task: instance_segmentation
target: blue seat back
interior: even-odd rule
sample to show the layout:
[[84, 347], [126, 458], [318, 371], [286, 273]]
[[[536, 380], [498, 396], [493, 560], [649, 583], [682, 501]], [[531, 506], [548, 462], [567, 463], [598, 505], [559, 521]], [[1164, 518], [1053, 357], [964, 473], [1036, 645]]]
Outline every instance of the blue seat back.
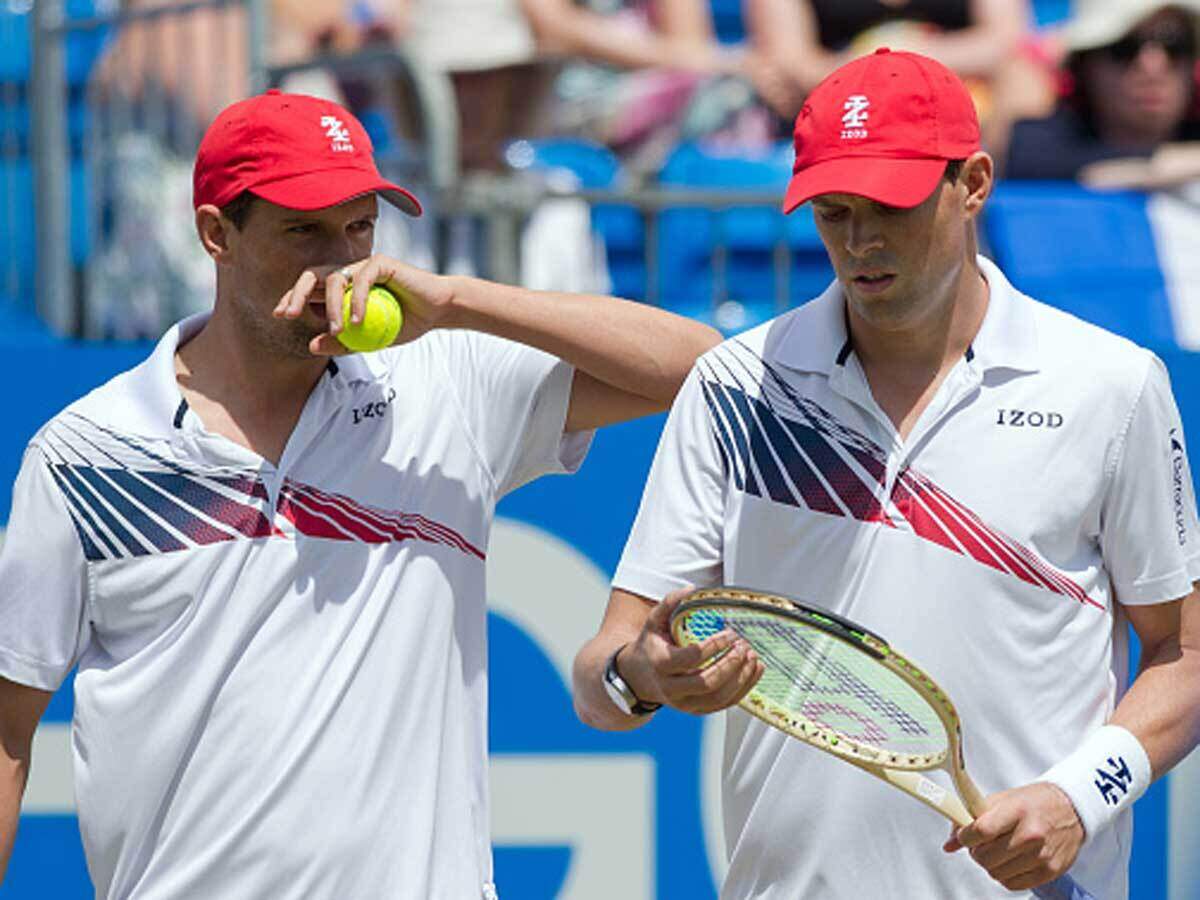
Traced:
[[1071, 184], [1013, 182], [1002, 185], [990, 201], [984, 225], [994, 258], [1018, 288], [1036, 298], [1143, 344], [1171, 346], [1175, 341], [1168, 295], [1148, 216], [1145, 195], [1133, 193], [1096, 193]]
[[[661, 285], [664, 305], [711, 320], [719, 302], [733, 302], [741, 312], [738, 317], [715, 321], [727, 331], [748, 327], [818, 295], [832, 279], [832, 270], [814, 225], [810, 208], [804, 207], [786, 218], [774, 206], [737, 208], [715, 211], [682, 208], [667, 210], [662, 214], [660, 235]], [[756, 154], [684, 143], [672, 154], [659, 174], [661, 185], [717, 191], [735, 189], [765, 192], [782, 199], [791, 174], [792, 148], [786, 143]], [[787, 252], [786, 286], [778, 282], [777, 259], [781, 243]], [[716, 252], [723, 246], [724, 279], [720, 278]]]

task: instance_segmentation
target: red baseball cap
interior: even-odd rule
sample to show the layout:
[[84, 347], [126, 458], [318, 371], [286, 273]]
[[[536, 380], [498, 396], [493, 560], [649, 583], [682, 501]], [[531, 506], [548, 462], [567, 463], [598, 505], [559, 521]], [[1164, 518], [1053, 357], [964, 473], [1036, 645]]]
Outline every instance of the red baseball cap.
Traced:
[[410, 192], [383, 179], [374, 163], [372, 143], [360, 122], [341, 105], [319, 98], [273, 90], [226, 107], [203, 136], [195, 163], [193, 185], [194, 208], [206, 203], [222, 207], [246, 190], [267, 201], [286, 208], [305, 211], [325, 208], [374, 192], [407, 214], [421, 215], [421, 205]]
[[944, 174], [947, 160], [966, 158], [981, 148], [980, 129], [974, 103], [963, 82], [949, 68], [926, 56], [884, 48], [836, 69], [811, 92], [797, 118], [794, 131], [795, 163], [782, 208], [787, 214], [810, 199], [829, 192], [862, 196], [890, 206], [912, 208], [928, 198]]

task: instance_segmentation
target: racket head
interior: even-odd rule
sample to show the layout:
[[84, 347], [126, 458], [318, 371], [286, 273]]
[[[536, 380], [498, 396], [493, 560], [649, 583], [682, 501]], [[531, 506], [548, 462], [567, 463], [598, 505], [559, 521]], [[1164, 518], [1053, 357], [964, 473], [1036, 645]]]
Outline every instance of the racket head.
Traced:
[[765, 723], [822, 750], [860, 764], [915, 771], [942, 767], [949, 759], [952, 769], [961, 770], [961, 735], [958, 713], [946, 693], [919, 667], [890, 647], [882, 637], [830, 611], [789, 597], [736, 587], [717, 587], [693, 591], [673, 613], [670, 626], [677, 645], [698, 643], [728, 627], [751, 647], [764, 665], [764, 674], [738, 705]]

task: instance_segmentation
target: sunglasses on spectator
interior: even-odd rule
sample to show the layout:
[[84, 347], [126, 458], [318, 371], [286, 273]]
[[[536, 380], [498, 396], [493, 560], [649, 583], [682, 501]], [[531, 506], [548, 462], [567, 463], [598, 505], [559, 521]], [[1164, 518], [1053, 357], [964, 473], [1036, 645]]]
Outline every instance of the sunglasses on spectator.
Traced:
[[1160, 47], [1172, 62], [1178, 63], [1195, 59], [1197, 52], [1196, 36], [1191, 28], [1169, 28], [1143, 33], [1131, 33], [1120, 40], [1099, 49], [1102, 53], [1115, 63], [1127, 66], [1133, 63], [1141, 54], [1146, 46], [1152, 44]]

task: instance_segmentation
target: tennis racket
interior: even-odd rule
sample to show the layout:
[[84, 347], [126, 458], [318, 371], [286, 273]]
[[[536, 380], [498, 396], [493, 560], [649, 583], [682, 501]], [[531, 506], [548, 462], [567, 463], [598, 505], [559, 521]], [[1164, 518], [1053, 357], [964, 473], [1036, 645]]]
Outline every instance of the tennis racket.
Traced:
[[[677, 645], [697, 644], [727, 628], [747, 643], [765, 666], [762, 677], [738, 705], [769, 725], [872, 774], [926, 804], [960, 826], [969, 825], [983, 809], [983, 796], [964, 767], [960, 720], [952, 701], [935, 681], [876, 634], [829, 611], [776, 595], [729, 586], [693, 591], [673, 613], [670, 627]], [[1032, 891], [1042, 900], [1095, 900], [1067, 874]], [[947, 772], [955, 790], [951, 791], [924, 775], [935, 768]]]

